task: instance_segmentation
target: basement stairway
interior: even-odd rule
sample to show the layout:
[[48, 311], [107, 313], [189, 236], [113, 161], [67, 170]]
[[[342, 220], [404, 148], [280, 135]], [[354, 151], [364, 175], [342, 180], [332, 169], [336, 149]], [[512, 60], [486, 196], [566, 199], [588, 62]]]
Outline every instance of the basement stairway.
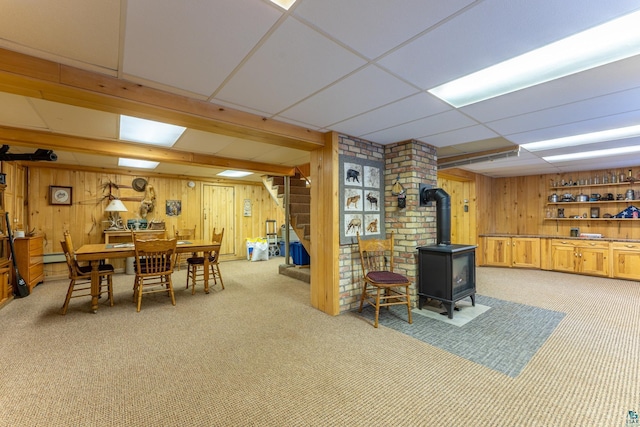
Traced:
[[[292, 227], [306, 251], [310, 253], [310, 189], [307, 179], [297, 171], [296, 175], [290, 178], [289, 203], [289, 220]], [[262, 178], [264, 184], [276, 203], [284, 209], [285, 182], [285, 178], [281, 176], [267, 176]], [[296, 277], [303, 272], [299, 272], [294, 275], [297, 279], [309, 282], [304, 273], [305, 278]], [[291, 276], [294, 277], [293, 271]], [[281, 269], [281, 274], [284, 274]]]

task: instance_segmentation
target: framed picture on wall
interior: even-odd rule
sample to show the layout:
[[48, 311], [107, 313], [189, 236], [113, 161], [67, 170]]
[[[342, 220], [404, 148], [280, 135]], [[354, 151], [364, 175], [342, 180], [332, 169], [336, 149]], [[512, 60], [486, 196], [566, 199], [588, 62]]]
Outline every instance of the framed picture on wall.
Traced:
[[49, 203], [52, 205], [72, 205], [72, 187], [64, 186], [49, 186]]
[[384, 162], [376, 161], [349, 156], [340, 156], [340, 244], [353, 244], [357, 242], [356, 235], [360, 235], [362, 239], [371, 238], [379, 238], [385, 235], [384, 224]]
[[181, 214], [181, 200], [167, 200], [166, 203], [166, 215], [169, 216], [177, 216]]

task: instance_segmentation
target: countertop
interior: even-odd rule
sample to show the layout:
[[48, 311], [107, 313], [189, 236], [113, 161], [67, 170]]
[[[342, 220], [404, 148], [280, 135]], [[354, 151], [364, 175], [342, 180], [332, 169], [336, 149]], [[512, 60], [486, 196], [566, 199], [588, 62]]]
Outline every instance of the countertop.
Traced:
[[480, 234], [479, 237], [517, 237], [524, 238], [559, 239], [584, 240], [604, 241], [613, 242], [625, 242], [640, 243], [640, 240], [636, 239], [607, 238], [605, 237], [598, 238], [590, 237], [577, 237], [561, 235], [520, 235], [504, 233], [493, 233], [491, 234]]

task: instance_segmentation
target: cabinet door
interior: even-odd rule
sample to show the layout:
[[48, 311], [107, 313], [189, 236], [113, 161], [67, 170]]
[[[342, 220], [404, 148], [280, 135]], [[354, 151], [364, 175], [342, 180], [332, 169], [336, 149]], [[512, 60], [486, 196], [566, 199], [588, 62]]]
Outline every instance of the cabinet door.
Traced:
[[512, 240], [512, 265], [515, 267], [540, 268], [541, 263], [540, 260], [540, 238], [513, 238]]
[[552, 245], [552, 256], [553, 270], [563, 272], [576, 273], [576, 264], [577, 254], [574, 245]]
[[607, 276], [609, 275], [609, 268], [608, 249], [597, 248], [583, 247], [579, 249], [579, 272], [590, 275]]
[[484, 265], [489, 266], [498, 266], [509, 267], [511, 264], [511, 238], [507, 237], [484, 237], [484, 250], [485, 260]]
[[640, 244], [624, 243], [612, 243], [612, 250], [613, 260], [612, 264], [613, 270], [613, 277], [624, 279], [636, 280], [640, 280]]

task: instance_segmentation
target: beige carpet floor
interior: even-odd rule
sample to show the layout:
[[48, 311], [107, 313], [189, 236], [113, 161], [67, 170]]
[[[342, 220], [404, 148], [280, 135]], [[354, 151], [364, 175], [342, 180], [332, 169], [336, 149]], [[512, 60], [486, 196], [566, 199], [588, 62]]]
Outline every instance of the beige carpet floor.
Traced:
[[102, 302], [98, 313], [90, 314], [88, 299], [73, 299], [67, 316], [58, 315], [68, 281], [49, 281], [35, 288], [31, 296], [12, 302], [0, 310], [0, 361], [0, 426], [538, 426], [623, 426], [628, 410], [640, 411], [640, 283], [530, 270], [478, 268], [478, 294], [567, 313], [553, 333], [517, 377], [510, 377], [383, 326], [375, 330], [367, 320], [351, 312], [333, 318], [309, 306], [309, 284], [276, 274], [281, 258], [264, 262], [237, 261], [221, 263], [226, 289], [204, 294], [200, 287], [195, 296], [184, 290], [185, 270], [175, 273], [177, 306], [173, 307], [166, 295], [144, 297], [140, 314], [131, 300], [132, 276], [120, 275], [116, 281], [116, 304], [112, 308]]

